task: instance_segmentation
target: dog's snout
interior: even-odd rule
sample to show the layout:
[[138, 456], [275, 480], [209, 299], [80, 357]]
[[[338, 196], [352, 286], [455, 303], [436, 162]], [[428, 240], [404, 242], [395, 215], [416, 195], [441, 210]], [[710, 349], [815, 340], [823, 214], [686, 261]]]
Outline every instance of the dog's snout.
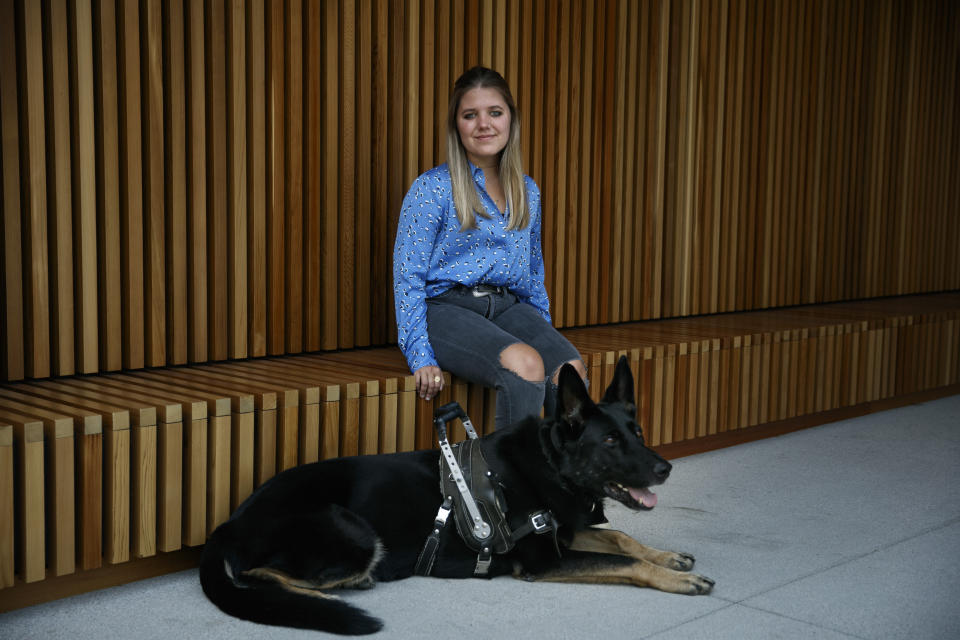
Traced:
[[668, 477], [672, 468], [671, 464], [665, 461], [662, 461], [657, 463], [654, 467], [654, 473], [659, 479], [664, 480]]

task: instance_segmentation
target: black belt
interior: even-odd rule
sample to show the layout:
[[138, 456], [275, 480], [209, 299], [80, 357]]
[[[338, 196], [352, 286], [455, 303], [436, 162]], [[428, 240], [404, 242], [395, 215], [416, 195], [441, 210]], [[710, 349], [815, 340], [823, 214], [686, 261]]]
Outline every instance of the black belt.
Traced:
[[456, 285], [458, 289], [464, 292], [468, 292], [475, 297], [483, 297], [491, 295], [500, 295], [508, 292], [507, 287], [501, 286], [497, 286], [486, 284], [479, 284], [474, 286]]

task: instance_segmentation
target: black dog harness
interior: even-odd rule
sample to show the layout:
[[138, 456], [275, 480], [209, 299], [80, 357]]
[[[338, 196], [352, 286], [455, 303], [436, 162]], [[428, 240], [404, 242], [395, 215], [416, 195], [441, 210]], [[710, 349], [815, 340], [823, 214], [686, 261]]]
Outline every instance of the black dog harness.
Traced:
[[[493, 553], [501, 554], [509, 552], [518, 540], [532, 533], [540, 534], [551, 533], [558, 556], [557, 525], [550, 510], [542, 510], [531, 513], [523, 525], [514, 530], [509, 527], [506, 517], [507, 507], [497, 475], [489, 469], [482, 452], [476, 431], [460, 405], [455, 402], [439, 407], [434, 416], [441, 451], [440, 464], [440, 486], [443, 499], [431, 532], [418, 559], [415, 571], [417, 575], [431, 575], [439, 543], [440, 534], [452, 512], [459, 535], [467, 546], [478, 554], [474, 576], [487, 577]], [[459, 417], [469, 437], [464, 441], [451, 446], [446, 439], [446, 422]]]

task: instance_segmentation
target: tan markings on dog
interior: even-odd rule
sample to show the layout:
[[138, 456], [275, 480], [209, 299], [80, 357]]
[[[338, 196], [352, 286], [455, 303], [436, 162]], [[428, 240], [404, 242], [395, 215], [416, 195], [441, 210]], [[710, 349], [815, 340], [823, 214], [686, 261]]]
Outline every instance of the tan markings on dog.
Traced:
[[[368, 588], [373, 586], [375, 582], [371, 574], [386, 552], [382, 544], [378, 541], [365, 571], [337, 580], [324, 583], [315, 582], [294, 577], [282, 571], [269, 567], [258, 567], [245, 571], [241, 574], [277, 583], [285, 590], [319, 598], [340, 599], [335, 595], [323, 593], [322, 590], [341, 588]], [[232, 576], [232, 570], [225, 561], [228, 572]]]
[[344, 588], [352, 588], [367, 589], [375, 586], [375, 581], [372, 575], [374, 570], [386, 553], [386, 549], [379, 540], [377, 540], [371, 559], [365, 572], [348, 579], [336, 586]]
[[[278, 583], [285, 590], [321, 599], [339, 599], [337, 596], [325, 593], [321, 590], [334, 588], [341, 585], [344, 580], [321, 584], [293, 577], [286, 573], [269, 567], [259, 567], [245, 571], [242, 575], [249, 576]], [[355, 579], [360, 576], [351, 576], [345, 580]]]
[[591, 529], [576, 533], [570, 547], [575, 550], [598, 553], [608, 553], [627, 556], [647, 561], [659, 566], [678, 571], [689, 571], [693, 566], [694, 562], [692, 556], [685, 554], [656, 549], [642, 544], [623, 532], [607, 529]]
[[712, 580], [696, 574], [675, 571], [644, 560], [636, 560], [626, 565], [617, 565], [605, 564], [600, 558], [595, 563], [586, 566], [572, 567], [563, 567], [530, 577], [534, 581], [574, 583], [625, 584], [641, 587], [651, 587], [667, 592], [691, 595], [709, 594], [714, 584]]

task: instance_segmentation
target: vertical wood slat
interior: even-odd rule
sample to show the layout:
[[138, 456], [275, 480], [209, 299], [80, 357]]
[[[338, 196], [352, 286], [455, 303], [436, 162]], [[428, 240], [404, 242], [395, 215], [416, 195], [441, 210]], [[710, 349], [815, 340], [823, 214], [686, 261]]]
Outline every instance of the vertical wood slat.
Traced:
[[0, 343], [1, 362], [0, 371], [6, 380], [15, 380], [24, 378], [26, 352], [24, 340], [24, 288], [23, 253], [21, 243], [21, 199], [20, 136], [17, 106], [17, 91], [18, 77], [16, 43], [16, 23], [13, 2], [2, 2], [0, 6], [0, 125], [2, 180], [3, 199], [2, 203], [3, 219], [3, 281], [1, 302], [4, 306], [2, 314], [4, 330], [3, 339]]
[[617, 106], [620, 110], [617, 127], [623, 131], [622, 139], [617, 140], [618, 168], [614, 174], [613, 196], [615, 203], [613, 219], [615, 227], [614, 233], [621, 244], [620, 253], [625, 260], [614, 262], [612, 280], [620, 293], [612, 299], [611, 321], [620, 321], [629, 316], [633, 295], [633, 265], [637, 250], [633, 243], [635, 239], [633, 231], [636, 217], [633, 213], [636, 180], [625, 180], [625, 175], [634, 175], [634, 165], [636, 128], [637, 60], [637, 39], [627, 37], [630, 13], [638, 10], [637, 5], [626, 4], [619, 7], [617, 39], [617, 87], [622, 87], [622, 93]]
[[71, 101], [71, 156], [74, 167], [73, 178], [75, 235], [74, 252], [78, 257], [75, 283], [77, 304], [77, 373], [95, 373], [100, 368], [99, 355], [98, 323], [100, 316], [97, 295], [97, 267], [98, 261], [96, 207], [96, 166], [94, 96], [94, 51], [92, 13], [89, 1], [70, 3], [69, 12], [71, 51], [70, 55]]
[[206, 257], [208, 268], [208, 311], [210, 359], [223, 360], [230, 356], [230, 324], [228, 316], [230, 305], [229, 273], [231, 269], [228, 253], [229, 232], [228, 228], [227, 139], [227, 71], [225, 7], [223, 0], [207, 0], [204, 36], [205, 56], [205, 82], [207, 90], [205, 105], [205, 134], [207, 138], [207, 234]]
[[[395, 54], [390, 47], [390, 6], [374, 5], [372, 44], [373, 50], [371, 135], [373, 184], [370, 204], [372, 228], [370, 247], [371, 273], [368, 294], [372, 300], [372, 292], [392, 290], [392, 253], [395, 219], [389, 212], [398, 211], [401, 204], [400, 200], [390, 201], [390, 167], [396, 164], [395, 157], [389, 153], [390, 106], [400, 101], [396, 96], [391, 97], [390, 82], [390, 63]], [[393, 340], [388, 327], [393, 324], [390, 313], [375, 313], [372, 304], [368, 308], [370, 325], [368, 344], [383, 344]], [[393, 305], [385, 304], [387, 310]]]
[[267, 106], [266, 110], [267, 206], [266, 236], [267, 240], [267, 272], [268, 354], [282, 353], [285, 344], [286, 312], [284, 273], [285, 263], [284, 251], [285, 229], [284, 200], [284, 85], [283, 8], [282, 3], [266, 3], [265, 41]]
[[52, 374], [56, 375], [75, 371], [74, 347], [73, 242], [73, 217], [71, 193], [73, 167], [70, 161], [69, 102], [70, 94], [67, 27], [67, 4], [59, 0], [49, 3], [45, 14], [44, 95], [48, 117], [47, 126], [47, 151], [48, 155], [47, 198], [51, 266], [51, 306], [56, 312], [50, 314], [52, 336], [51, 345]]
[[164, 129], [165, 85], [163, 74], [163, 20], [160, 0], [144, 3], [141, 21], [144, 43], [141, 61], [141, 73], [143, 80], [143, 115], [145, 122], [143, 126], [144, 182], [143, 198], [144, 216], [143, 220], [145, 249], [144, 303], [146, 312], [144, 341], [145, 359], [147, 366], [161, 366], [167, 363], [166, 293], [166, 205], [165, 201], [167, 182], [165, 174], [164, 149], [167, 135]]
[[166, 212], [164, 233], [167, 240], [165, 250], [166, 290], [169, 303], [165, 305], [166, 315], [165, 322], [169, 364], [185, 364], [188, 360], [189, 349], [188, 336], [188, 311], [189, 289], [187, 278], [188, 269], [187, 162], [186, 119], [186, 87], [184, 10], [181, 0], [172, 0], [163, 6], [163, 21], [168, 40], [163, 51], [164, 97], [164, 163]]
[[15, 563], [24, 582], [35, 582], [46, 578], [46, 563], [45, 556], [48, 536], [44, 515], [45, 503], [51, 490], [45, 484], [45, 465], [50, 463], [50, 456], [45, 458], [43, 425], [39, 420], [15, 415], [6, 415], [0, 420], [13, 427], [14, 454], [21, 461], [17, 468], [14, 480], [17, 486], [15, 494], [17, 501], [15, 516]]
[[188, 271], [190, 319], [188, 337], [188, 356], [191, 361], [206, 361], [210, 354], [208, 343], [208, 267], [206, 258], [207, 236], [207, 149], [205, 130], [205, 105], [207, 94], [204, 80], [205, 58], [204, 35], [204, 2], [183, 3], [188, 13], [185, 17], [185, 53], [187, 105], [186, 129], [187, 151], [187, 195]]
[[[576, 244], [574, 240], [578, 235], [578, 229], [576, 223], [581, 208], [579, 204], [579, 171], [571, 171], [568, 183], [567, 198], [568, 202], [566, 222], [563, 226], [568, 230], [564, 256], [566, 267], [563, 272], [557, 274], [557, 287], [564, 290], [554, 300], [559, 299], [565, 301], [562, 307], [554, 311], [556, 326], [568, 326], [576, 324], [575, 310], [576, 276]], [[570, 44], [568, 48], [570, 54], [569, 75], [570, 81], [569, 106], [572, 122], [576, 123], [582, 110], [579, 103], [583, 94], [582, 83], [580, 76], [582, 48], [581, 41], [583, 29], [573, 28], [570, 32]], [[570, 149], [580, 149], [581, 131], [580, 126], [572, 126], [570, 133]], [[573, 25], [582, 24], [582, 4], [576, 3], [570, 12], [570, 20]]]
[[[247, 10], [244, 18], [247, 53], [245, 62], [247, 115], [246, 127], [247, 225], [247, 296], [248, 356], [264, 356], [267, 352], [267, 313], [266, 192], [266, 81], [264, 56], [256, 54], [264, 51], [265, 43], [263, 0], [254, 0], [246, 4]], [[235, 216], [242, 214], [234, 212]]]
[[[637, 85], [630, 97], [631, 101], [636, 100], [635, 114], [630, 125], [635, 128], [636, 134], [627, 141], [632, 148], [628, 164], [630, 175], [634, 175], [632, 198], [628, 195], [628, 202], [632, 202], [627, 211], [633, 219], [634, 230], [632, 264], [625, 281], [625, 288], [629, 288], [631, 299], [629, 308], [625, 309], [625, 318], [643, 318], [644, 305], [650, 290], [644, 275], [644, 266], [651, 260], [647, 246], [650, 240], [644, 233], [644, 211], [649, 192], [647, 187], [646, 152], [649, 132], [647, 126], [650, 109], [646, 95], [647, 81], [649, 77], [650, 47], [638, 47], [635, 54], [637, 67]], [[651, 4], [645, 3], [636, 7], [640, 13], [634, 12], [632, 22], [637, 27], [630, 35], [632, 40], [647, 38], [651, 28]]]
[[[356, 165], [355, 161], [356, 145], [356, 8], [354, 0], [344, 0], [339, 15], [339, 33], [341, 45], [339, 59], [340, 98], [339, 109], [339, 132], [340, 136], [339, 161], [339, 201], [335, 209], [338, 220], [339, 242], [339, 257], [338, 270], [339, 294], [336, 307], [339, 311], [338, 322], [338, 346], [342, 348], [354, 345], [355, 331], [353, 312], [355, 301], [355, 275], [356, 183]], [[328, 215], [335, 215], [332, 210]]]
[[122, 306], [123, 328], [123, 364], [125, 368], [139, 368], [145, 366], [144, 306], [143, 167], [141, 83], [141, 42], [139, 26], [139, 6], [131, 1], [125, 0], [117, 4], [118, 97], [119, 101], [120, 183], [121, 279], [124, 302]]
[[[322, 318], [321, 347], [325, 349], [335, 349], [339, 343], [339, 319], [338, 306], [340, 277], [333, 277], [339, 270], [338, 240], [339, 236], [339, 217], [336, 213], [338, 206], [339, 165], [337, 157], [340, 140], [340, 128], [338, 123], [339, 41], [339, 17], [337, 3], [324, 3], [323, 30], [325, 34], [322, 62], [319, 69], [322, 74], [323, 108], [322, 124], [323, 128], [321, 162], [323, 167], [322, 190], [324, 196], [319, 204], [322, 223], [321, 271], [322, 275]], [[413, 90], [415, 84], [407, 84], [408, 90]], [[406, 166], [410, 161], [405, 157], [402, 161]], [[399, 156], [393, 160], [401, 164]], [[405, 132], [412, 131], [405, 125]]]
[[15, 511], [15, 496], [16, 488], [14, 466], [14, 435], [13, 426], [9, 424], [0, 424], [0, 588], [10, 587], [14, 585], [15, 563], [15, 524], [19, 519]]
[[[392, 251], [399, 212], [407, 185], [404, 180], [404, 165], [403, 159], [404, 136], [385, 134], [387, 138], [387, 168], [389, 177], [388, 194], [387, 228], [385, 264], [387, 281], [392, 283], [393, 267]], [[404, 96], [405, 84], [404, 72], [406, 61], [409, 56], [405, 48], [404, 29], [407, 8], [405, 3], [396, 3], [391, 6], [389, 21], [389, 95], [388, 104], [392, 105], [405, 103]], [[391, 344], [397, 340], [397, 331], [395, 322], [390, 318], [384, 318], [387, 329], [386, 339]], [[393, 308], [393, 288], [388, 286], [387, 308]], [[388, 118], [391, 124], [404, 121]], [[462, 67], [462, 61], [457, 60], [457, 68]]]
[[323, 84], [322, 41], [309, 35], [322, 31], [322, 3], [307, 3], [304, 9], [303, 28], [308, 35], [304, 38], [305, 55], [303, 68], [305, 109], [303, 122], [304, 137], [313, 142], [305, 145], [304, 172], [304, 320], [305, 324], [304, 347], [308, 352], [322, 349], [321, 333], [323, 324], [322, 301], [323, 282], [325, 273], [322, 269], [322, 223], [320, 206], [323, 200], [322, 181], [323, 172], [322, 115]]
[[25, 374], [29, 377], [45, 377], [51, 373], [51, 363], [48, 257], [49, 253], [47, 233], [46, 163], [44, 137], [45, 124], [44, 111], [44, 85], [43, 80], [41, 6], [36, 3], [25, 3], [20, 13], [22, 17], [17, 26], [24, 38], [24, 51], [18, 57], [20, 64], [18, 75], [23, 78], [23, 103], [21, 131], [21, 199], [25, 212], [23, 228], [24, 263], [31, 266], [26, 271], [24, 296], [26, 361]]
[[960, 131], [951, 118], [957, 101], [956, 55], [960, 9], [945, 0], [866, 3], [630, 2], [468, 2], [356, 0], [310, 3], [91, 0], [48, 3], [4, 2], [4, 63], [2, 69], [4, 271], [3, 380], [390, 343], [395, 335], [390, 299], [393, 232], [401, 198], [415, 175], [445, 159], [442, 123], [450, 84], [465, 67], [481, 61], [499, 68], [511, 83], [522, 114], [525, 166], [542, 188], [544, 245], [554, 321], [562, 327], [953, 289], [960, 286], [960, 261], [951, 249], [960, 239], [951, 159], [960, 157]]
[[240, 0], [231, 0], [226, 7], [227, 141], [227, 211], [228, 225], [227, 229], [229, 265], [228, 278], [229, 307], [228, 322], [228, 351], [231, 358], [245, 358], [249, 353], [248, 347], [249, 337], [248, 292], [249, 286], [248, 259], [248, 190], [247, 167], [248, 150], [247, 135], [247, 48], [244, 6]]
[[[583, 299], [588, 289], [588, 278], [595, 270], [588, 255], [590, 237], [589, 228], [592, 215], [595, 211], [592, 206], [590, 185], [593, 167], [594, 129], [593, 97], [596, 91], [594, 84], [594, 66], [590, 64], [583, 64], [581, 80], [583, 90], [579, 124], [574, 125], [581, 129], [582, 149], [582, 159], [581, 170], [578, 174], [580, 178], [577, 227], [573, 236], [576, 240], [577, 263], [569, 284], [573, 287], [572, 295], [568, 295], [568, 303], [572, 303], [576, 325], [588, 324], [588, 308], [594, 306]], [[584, 9], [583, 34], [584, 58], [589, 58], [595, 44], [595, 4], [587, 3]]]
[[[556, 140], [556, 152], [554, 172], [555, 180], [552, 198], [547, 198], [543, 206], [544, 210], [567, 211], [567, 199], [568, 181], [567, 166], [563, 159], [568, 156], [567, 136], [559, 135], [564, 123], [569, 121], [569, 101], [565, 96], [569, 96], [569, 47], [559, 48], [555, 69], [557, 93], [561, 98], [557, 100], [556, 117], [553, 128], [547, 134]], [[547, 219], [552, 221], [553, 237], [547, 237], [545, 230], [543, 243], [544, 251], [549, 255], [548, 247], [552, 242], [553, 270], [546, 270], [545, 286], [551, 301], [553, 323], [558, 326], [562, 321], [562, 310], [565, 306], [565, 291], [563, 275], [566, 267], [566, 226], [560, 218], [551, 215]], [[558, 9], [558, 39], [563, 42], [570, 42], [569, 4], [562, 4]], [[544, 225], [544, 229], [549, 229], [551, 225]]]
[[99, 249], [97, 275], [98, 301], [102, 310], [99, 322], [100, 363], [101, 369], [114, 370], [122, 366], [124, 357], [122, 335], [122, 296], [116, 294], [121, 288], [120, 195], [119, 156], [118, 68], [115, 6], [109, 2], [98, 2], [93, 4], [94, 56], [94, 90], [96, 131], [97, 239]]
[[355, 164], [351, 174], [356, 177], [353, 244], [354, 255], [350, 258], [355, 265], [353, 295], [354, 302], [353, 315], [354, 334], [352, 342], [354, 346], [366, 346], [370, 344], [371, 323], [370, 292], [373, 256], [371, 252], [372, 212], [372, 185], [364, 183], [368, 177], [378, 180], [373, 174], [371, 146], [373, 142], [372, 129], [373, 107], [372, 103], [373, 29], [371, 0], [359, 0], [355, 9], [355, 56], [353, 73], [356, 79], [355, 104], [352, 109], [355, 113], [355, 153], [352, 160]]
[[285, 199], [285, 266], [284, 275], [287, 306], [285, 335], [286, 339], [284, 350], [288, 352], [299, 352], [303, 350], [303, 221], [302, 195], [303, 173], [303, 147], [310, 142], [304, 139], [303, 119], [302, 28], [302, 7], [299, 0], [292, 0], [286, 4], [287, 13], [284, 17], [284, 44], [285, 48], [284, 83], [285, 89], [284, 108], [285, 181], [283, 188]]

